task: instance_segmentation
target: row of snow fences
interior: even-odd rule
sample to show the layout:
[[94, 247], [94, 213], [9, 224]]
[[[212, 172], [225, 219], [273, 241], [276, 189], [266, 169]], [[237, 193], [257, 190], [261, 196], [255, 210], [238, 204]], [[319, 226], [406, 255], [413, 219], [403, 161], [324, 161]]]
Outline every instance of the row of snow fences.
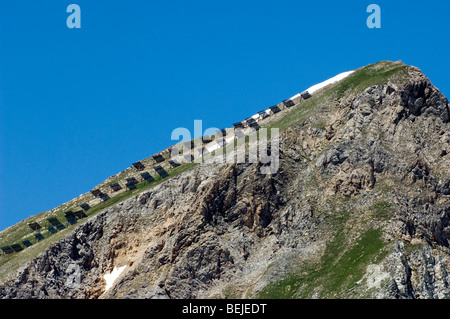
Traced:
[[[268, 117], [272, 114], [275, 114], [281, 111], [280, 107], [277, 105], [275, 105], [270, 107], [266, 110], [263, 110], [258, 112], [253, 116], [243, 120], [243, 121], [233, 123], [233, 128], [236, 129], [248, 127], [254, 127], [255, 129], [257, 122], [257, 118], [264, 119]], [[288, 99], [283, 101], [282, 102], [285, 107], [291, 107], [295, 105], [294, 101], [290, 100], [292, 99]]]
[[[275, 114], [281, 111], [280, 107], [278, 105], [274, 105], [265, 110], [260, 111], [252, 117], [250, 117], [240, 122], [233, 123], [233, 129], [244, 129], [245, 127], [249, 127], [255, 130], [259, 130], [260, 127], [257, 121], [258, 117], [262, 119], [269, 117], [271, 113]], [[220, 129], [215, 132], [217, 137], [216, 141], [219, 146], [224, 146], [227, 142], [222, 138], [228, 135], [227, 129]], [[152, 156], [153, 161], [158, 164], [163, 162], [167, 159], [161, 154], [157, 154]], [[183, 142], [183, 148], [192, 150], [195, 148], [195, 144], [193, 140]], [[143, 171], [146, 167], [142, 162], [139, 161], [132, 164], [132, 167], [139, 171]], [[213, 141], [213, 135], [202, 136], [200, 141], [204, 144], [207, 144]], [[154, 168], [159, 175], [164, 178], [168, 176], [167, 172], [163, 172], [162, 167], [159, 165]], [[292, 100], [288, 99], [282, 102], [287, 108], [296, 105]], [[210, 152], [204, 147], [200, 147], [197, 151], [202, 156], [206, 155]], [[235, 130], [235, 135], [238, 139], [246, 135], [239, 130]], [[173, 167], [177, 167], [181, 164], [173, 160], [168, 160], [169, 164]], [[194, 158], [189, 154], [184, 156], [185, 162], [191, 162]], [[121, 189], [121, 186], [116, 183], [112, 185], [113, 191], [117, 191]], [[149, 173], [145, 172], [147, 177], [142, 176], [147, 181], [150, 177], [150, 182], [153, 178]], [[172, 154], [173, 147], [169, 149], [169, 154]], [[92, 194], [97, 197], [99, 194]], [[127, 183], [127, 185], [133, 186]], [[162, 174], [158, 173], [162, 172]]]
[[[240, 122], [233, 123], [233, 127], [236, 128], [244, 128], [246, 125], [252, 127], [252, 125], [255, 126], [254, 123], [258, 117], [262, 119], [268, 118], [271, 114], [275, 114], [281, 111], [280, 107], [278, 105], [274, 105], [265, 110], [260, 111], [252, 117], [251, 117]], [[285, 107], [289, 108], [295, 105], [295, 102], [291, 99], [287, 99], [282, 101], [282, 103]], [[303, 100], [305, 100], [311, 97], [311, 96], [308, 91], [305, 91], [299, 94], [301, 96]]]
[[[239, 129], [244, 129], [245, 127], [249, 127], [254, 130], [259, 130], [260, 128], [257, 119], [264, 119], [281, 111], [280, 107], [277, 104], [259, 112], [253, 116], [246, 119], [240, 122], [233, 123], [234, 133], [237, 138], [245, 137], [245, 134]], [[223, 148], [227, 143], [224, 137], [228, 135], [227, 129], [220, 129], [216, 131], [216, 143]], [[157, 174], [163, 178], [170, 176], [162, 167], [161, 165], [153, 167]], [[152, 156], [154, 163], [158, 164], [167, 160], [162, 154], [157, 154]], [[195, 144], [193, 140], [183, 142], [182, 147], [192, 150], [195, 148]], [[144, 180], [151, 182], [155, 180], [149, 172], [142, 172], [140, 174]], [[139, 161], [131, 165], [138, 171], [142, 171], [146, 168], [144, 164]], [[204, 156], [210, 153], [207, 148], [202, 146], [196, 150], [200, 156]], [[213, 141], [213, 135], [208, 136], [202, 136], [200, 141], [204, 144], [207, 144]], [[185, 162], [192, 162], [195, 158], [191, 153], [183, 155], [183, 157]], [[294, 101], [288, 99], [281, 102], [286, 107], [291, 107], [295, 105]], [[180, 166], [182, 164], [171, 158], [168, 162], [172, 168]], [[110, 186], [114, 192], [121, 190], [123, 188], [117, 183], [110, 184]], [[135, 189], [137, 183], [128, 182], [124, 185], [130, 190]], [[104, 198], [105, 201], [110, 198], [102, 194], [100, 190], [95, 190], [99, 193], [93, 193], [94, 196]], [[169, 154], [172, 154], [173, 147], [169, 149]], [[302, 97], [309, 92], [303, 92]]]
[[[140, 182], [134, 177], [125, 178], [127, 179], [124, 185], [121, 185], [117, 182], [113, 183], [109, 185], [113, 192], [121, 191], [125, 187], [129, 190], [133, 190], [137, 188], [136, 185]], [[99, 189], [95, 189], [90, 191], [93, 196], [101, 199], [104, 201], [110, 200], [110, 196]], [[160, 177], [164, 178], [170, 175], [159, 164], [153, 168]], [[140, 172], [140, 176], [141, 176], [143, 180], [149, 183], [155, 181], [155, 178], [147, 171], [143, 171], [145, 172]], [[178, 161], [174, 160], [169, 160], [168, 162], [173, 168], [177, 167], [181, 165]], [[84, 203], [79, 206], [85, 211], [87, 211], [91, 208], [88, 203]], [[160, 155], [156, 155], [158, 156], [153, 156], [156, 162], [161, 162], [165, 159]], [[186, 161], [192, 161], [194, 158], [189, 155], [185, 155], [184, 157]], [[138, 167], [144, 167], [140, 161]]]
[[[55, 234], [59, 231], [64, 230], [68, 224], [73, 225], [77, 223], [77, 220], [87, 217], [88, 216], [84, 213], [92, 207], [87, 203], [82, 203], [80, 206], [82, 210], [73, 212], [74, 211], [67, 211], [63, 213], [66, 220], [66, 226], [55, 217], [51, 217], [46, 220], [51, 224], [46, 229], [50, 234]], [[30, 222], [28, 225], [34, 234], [34, 240], [38, 242], [45, 239], [44, 235], [39, 231], [44, 228], [37, 222]], [[15, 252], [18, 252], [24, 249], [20, 244], [11, 244], [13, 245], [1, 247], [1, 250], [6, 254], [11, 254]], [[96, 188], [95, 190], [91, 190], [91, 194], [95, 197], [101, 198], [104, 202], [110, 199], [109, 195]], [[130, 190], [136, 189], [136, 185], [140, 182], [134, 177], [128, 177], [126, 181], [125, 187]], [[168, 172], [161, 166], [157, 164], [154, 168], [157, 174], [164, 178], [169, 176]], [[150, 182], [155, 181], [155, 178], [148, 172], [146, 171], [139, 174], [145, 181]], [[138, 170], [142, 170], [146, 167], [141, 162], [137, 162], [132, 165]], [[114, 183], [109, 186], [115, 191], [119, 191], [123, 188], [118, 183]], [[161, 155], [152, 156], [157, 163], [163, 162], [166, 159]], [[177, 160], [169, 160], [168, 163], [174, 168], [181, 165]], [[27, 239], [22, 242], [25, 248], [33, 245], [32, 241]], [[186, 161], [191, 161], [195, 158], [190, 154], [184, 156]], [[202, 153], [206, 154], [208, 152], [205, 147]]]
[[[73, 212], [74, 211], [67, 211], [63, 213], [66, 220], [66, 225], [73, 225], [77, 223], [77, 220], [87, 217], [88, 216], [84, 213], [92, 207], [87, 203], [82, 203], [80, 206], [82, 210]], [[46, 220], [51, 224], [46, 229], [50, 234], [54, 234], [66, 228], [56, 217], [51, 217]], [[40, 231], [43, 227], [37, 222], [30, 222], [28, 225], [33, 232], [37, 232], [33, 236], [36, 242], [46, 239], [45, 238]], [[11, 244], [13, 245], [1, 247], [4, 254], [11, 254], [15, 252], [18, 252], [24, 249], [20, 244]], [[130, 190], [136, 189], [136, 185], [140, 182], [134, 177], [126, 178], [126, 182], [125, 186]], [[109, 195], [97, 189], [91, 191], [92, 195], [106, 201], [110, 199]], [[170, 176], [162, 166], [158, 165], [153, 169], [163, 178]], [[149, 172], [145, 171], [140, 173], [141, 176], [145, 181], [150, 182], [155, 181], [154, 177]], [[174, 168], [180, 166], [181, 164], [175, 160], [168, 160], [169, 164]], [[114, 183], [109, 186], [115, 191], [122, 189], [122, 188], [118, 183]], [[31, 241], [27, 239], [22, 242], [25, 248], [33, 245]], [[195, 158], [191, 154], [185, 155], [185, 159], [191, 161]], [[155, 160], [160, 163], [162, 158], [158, 156]], [[132, 164], [140, 168], [144, 166], [139, 162], [141, 164]], [[204, 153], [208, 152], [205, 148]]]
[[[264, 119], [270, 116], [271, 111], [274, 114], [280, 112], [281, 110], [278, 105], [274, 105], [265, 110], [259, 112], [252, 117], [250, 117], [240, 122], [233, 123], [233, 128], [235, 129], [249, 127], [258, 131], [260, 128], [256, 119], [258, 118]], [[216, 136], [219, 137], [218, 142], [219, 145], [227, 144], [220, 137], [224, 137], [228, 135], [227, 129], [220, 129], [216, 131]], [[155, 163], [162, 163], [167, 159], [161, 154], [157, 154], [152, 156]], [[195, 144], [193, 140], [183, 142], [183, 148], [192, 150], [195, 148]], [[145, 165], [139, 161], [132, 164], [132, 167], [136, 169], [137, 171], [141, 171], [145, 169]], [[207, 136], [202, 136], [200, 141], [204, 144], [207, 144], [213, 141], [213, 135]], [[296, 104], [291, 100], [289, 99], [282, 102], [286, 107], [290, 107]], [[245, 135], [238, 130], [235, 130], [235, 135], [239, 138]], [[198, 150], [200, 154], [204, 155], [206, 154], [202, 151], [207, 149], [202, 147]], [[189, 162], [193, 160], [186, 156], [185, 160]], [[180, 166], [177, 163], [176, 166], [172, 165], [173, 163], [169, 161], [172, 167]], [[173, 153], [172, 152], [173, 148], [169, 148], [169, 154]], [[155, 170], [158, 172], [160, 170]]]
[[[9, 246], [0, 247], [4, 254], [11, 254], [15, 252], [19, 252], [23, 250], [28, 247], [32, 246], [33, 244], [31, 239], [26, 239], [21, 242], [23, 244], [16, 243]], [[87, 217], [83, 210], [75, 212], [71, 211], [64, 212], [66, 220], [66, 225], [73, 225], [78, 222], [76, 221]], [[46, 220], [51, 224], [45, 229], [51, 234], [55, 234], [59, 231], [63, 230], [67, 227], [61, 223], [57, 217], [51, 217]], [[45, 239], [45, 238], [41, 232], [42, 227], [39, 223], [35, 222], [30, 222], [28, 225], [32, 232], [36, 232], [33, 235], [35, 242], [38, 242]]]

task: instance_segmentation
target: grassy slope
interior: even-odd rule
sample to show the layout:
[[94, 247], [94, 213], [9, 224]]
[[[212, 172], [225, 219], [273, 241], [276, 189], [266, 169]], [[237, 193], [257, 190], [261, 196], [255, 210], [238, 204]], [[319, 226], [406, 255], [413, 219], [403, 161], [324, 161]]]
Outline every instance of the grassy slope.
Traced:
[[309, 99], [301, 103], [301, 108], [293, 108], [288, 111], [287, 116], [284, 116], [274, 121], [271, 121], [268, 127], [274, 127], [278, 128], [282, 131], [292, 125], [303, 121], [313, 114], [315, 109], [322, 104], [332, 99], [338, 99], [346, 96], [355, 95], [372, 86], [387, 83], [392, 76], [405, 76], [408, 68], [408, 66], [399, 63], [387, 62], [380, 62], [362, 68], [356, 71], [337, 83], [328, 86], [318, 91]]
[[351, 230], [347, 229], [347, 225], [354, 223], [355, 217], [353, 213], [344, 210], [329, 212], [326, 216], [327, 223], [333, 235], [331, 240], [327, 243], [325, 251], [319, 261], [302, 264], [296, 269], [286, 275], [283, 279], [270, 283], [259, 293], [258, 297], [271, 299], [310, 298], [314, 297], [325, 298], [337, 298], [348, 297], [362, 278], [368, 265], [376, 263], [383, 259], [387, 253], [386, 244], [381, 238], [381, 230], [370, 228], [363, 232], [354, 243], [350, 244], [348, 240]]
[[366, 291], [359, 291], [353, 294], [355, 289], [365, 273], [368, 265], [379, 263], [388, 254], [393, 246], [382, 240], [382, 229], [363, 226], [363, 230], [355, 240], [350, 239], [355, 231], [355, 225], [362, 223], [360, 217], [365, 214], [372, 220], [386, 221], [391, 213], [391, 205], [382, 199], [375, 203], [363, 215], [360, 211], [346, 210], [349, 200], [336, 197], [336, 201], [331, 205], [333, 209], [322, 212], [315, 212], [325, 218], [325, 222], [329, 231], [332, 235], [327, 243], [324, 253], [318, 261], [312, 261], [304, 264], [300, 264], [297, 268], [286, 275], [280, 280], [270, 283], [258, 294], [258, 298], [272, 299], [309, 298], [315, 297], [324, 298], [346, 298], [365, 297]]
[[[340, 210], [328, 213], [327, 226], [333, 235], [328, 242], [324, 253], [320, 260], [301, 265], [291, 272], [287, 274], [283, 278], [268, 285], [258, 294], [258, 298], [310, 298], [314, 296], [321, 298], [338, 298], [353, 297], [352, 292], [358, 281], [362, 279], [368, 265], [381, 261], [386, 255], [388, 251], [387, 243], [383, 242], [380, 229], [369, 228], [359, 235], [356, 241], [349, 241], [351, 231], [348, 226], [357, 222], [357, 212], [348, 212]], [[272, 127], [286, 128], [294, 124], [305, 120], [314, 114], [314, 110], [330, 100], [359, 94], [368, 87], [386, 83], [393, 77], [406, 78], [408, 66], [399, 63], [385, 62], [380, 62], [360, 69], [343, 80], [318, 92], [310, 99], [302, 103], [302, 108], [292, 110], [289, 116], [286, 116], [271, 123]], [[390, 204], [384, 201], [380, 201], [370, 206], [368, 213], [373, 219], [382, 220], [388, 219], [390, 214]]]

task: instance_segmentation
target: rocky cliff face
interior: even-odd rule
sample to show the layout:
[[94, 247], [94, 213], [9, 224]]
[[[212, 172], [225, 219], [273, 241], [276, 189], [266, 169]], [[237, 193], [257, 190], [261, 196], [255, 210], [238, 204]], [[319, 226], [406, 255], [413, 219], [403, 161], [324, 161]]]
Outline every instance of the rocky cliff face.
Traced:
[[[36, 257], [0, 284], [0, 295], [4, 298], [245, 298], [263, 297], [276, 298], [447, 298], [450, 294], [448, 269], [450, 260], [449, 244], [450, 188], [450, 117], [448, 101], [418, 69], [398, 63], [383, 62], [360, 69], [344, 80], [320, 91], [272, 121], [272, 127], [282, 127], [280, 139], [280, 170], [274, 175], [260, 175], [261, 163], [228, 164], [206, 163], [112, 207], [90, 219]], [[107, 292], [104, 275], [125, 264], [125, 269]]]

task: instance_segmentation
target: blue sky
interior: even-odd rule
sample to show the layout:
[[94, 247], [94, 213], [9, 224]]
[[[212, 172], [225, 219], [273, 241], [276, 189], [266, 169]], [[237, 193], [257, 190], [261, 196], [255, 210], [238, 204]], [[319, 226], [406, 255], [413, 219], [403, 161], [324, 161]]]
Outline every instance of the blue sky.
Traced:
[[[449, 27], [450, 2], [438, 0], [420, 1], [304, 1], [196, 0], [191, 1], [85, 0], [16, 0], [0, 2], [0, 229], [10, 226], [29, 216], [51, 209], [91, 189], [108, 177], [173, 144], [170, 138], [172, 130], [178, 127], [185, 127], [193, 131], [194, 120], [201, 119], [204, 127], [227, 127], [236, 122], [339, 73], [383, 60], [398, 60], [419, 67], [446, 96], [450, 95]], [[66, 8], [73, 2], [81, 7], [81, 29], [68, 29]], [[366, 8], [373, 2], [381, 7], [381, 29], [368, 29]]]

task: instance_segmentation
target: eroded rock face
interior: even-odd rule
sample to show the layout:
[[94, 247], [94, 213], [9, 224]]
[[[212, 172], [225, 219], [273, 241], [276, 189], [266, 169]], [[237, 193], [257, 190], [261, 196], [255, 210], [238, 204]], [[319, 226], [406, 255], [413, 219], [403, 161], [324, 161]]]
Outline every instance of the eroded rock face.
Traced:
[[[218, 281], [236, 280], [244, 272], [252, 273], [259, 269], [259, 275], [266, 269], [270, 261], [266, 256], [281, 248], [276, 239], [291, 237], [294, 231], [300, 236], [307, 229], [310, 233], [309, 238], [314, 237], [312, 216], [307, 206], [297, 209], [289, 208], [280, 219], [280, 208], [283, 204], [281, 188], [285, 179], [283, 173], [262, 178], [254, 174], [256, 167], [225, 164], [198, 168], [187, 177], [177, 177], [151, 190], [111, 208], [90, 220], [34, 260], [31, 266], [24, 269], [14, 285], [3, 287], [0, 293], [8, 298], [49, 297], [53, 298], [142, 297], [192, 298], [206, 292]], [[118, 284], [106, 295], [102, 295], [104, 286], [102, 276], [116, 265], [128, 265]], [[79, 266], [81, 281], [80, 287], [71, 288], [66, 285], [66, 271], [73, 264]], [[259, 267], [247, 268], [250, 261]], [[258, 246], [258, 252], [253, 251]]]
[[[406, 253], [405, 248], [402, 242], [397, 242], [395, 249], [380, 265], [369, 265], [366, 275], [367, 283], [366, 289], [372, 289], [374, 294], [372, 297], [378, 298], [425, 299], [446, 299], [450, 297], [449, 282], [450, 278], [440, 254], [434, 250], [427, 244], [420, 245], [421, 248], [415, 250], [411, 253]], [[385, 284], [381, 284], [384, 280]]]
[[[388, 253], [383, 259], [369, 265], [354, 291], [344, 293], [343, 297], [406, 298], [446, 298], [450, 296], [448, 269], [449, 258], [450, 172], [450, 130], [448, 100], [416, 68], [409, 68], [407, 78], [393, 78], [388, 83], [370, 87], [357, 94], [323, 99], [310, 116], [283, 131], [280, 140], [280, 169], [276, 175], [259, 175], [261, 163], [248, 164], [202, 164], [194, 169], [110, 208], [87, 221], [45, 251], [0, 285], [0, 296], [4, 298], [168, 298], [255, 297], [265, 287], [307, 263], [319, 264], [327, 246], [340, 231], [345, 233], [345, 247], [351, 247], [365, 230], [371, 228], [381, 229]], [[104, 275], [123, 265], [127, 266], [110, 290], [105, 291]], [[342, 211], [349, 212], [350, 219], [338, 227], [333, 216]], [[312, 297], [321, 297], [319, 288]]]

